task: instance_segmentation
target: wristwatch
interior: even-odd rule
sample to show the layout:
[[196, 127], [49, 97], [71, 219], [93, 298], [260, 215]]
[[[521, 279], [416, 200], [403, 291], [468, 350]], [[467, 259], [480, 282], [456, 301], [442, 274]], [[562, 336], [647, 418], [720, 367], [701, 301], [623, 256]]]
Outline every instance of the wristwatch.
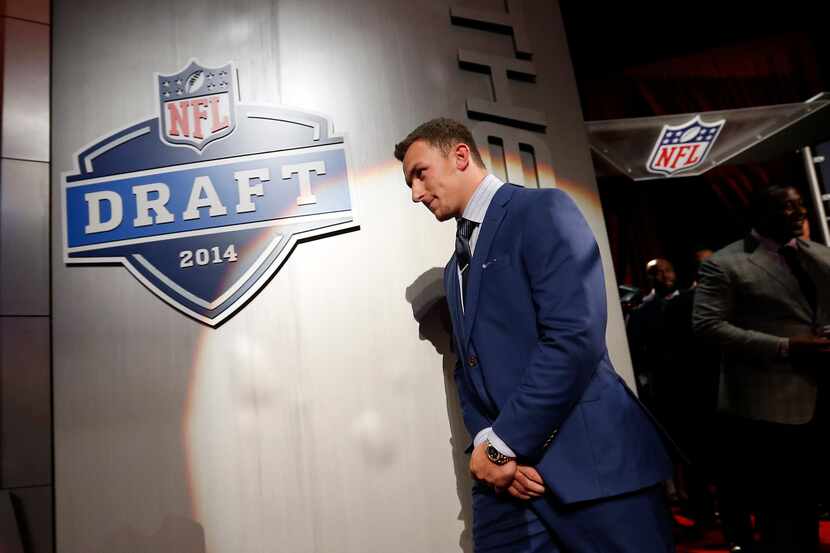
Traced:
[[487, 456], [489, 460], [495, 464], [500, 466], [505, 464], [513, 459], [512, 458], [502, 453], [488, 440], [486, 440], [486, 446], [485, 451]]

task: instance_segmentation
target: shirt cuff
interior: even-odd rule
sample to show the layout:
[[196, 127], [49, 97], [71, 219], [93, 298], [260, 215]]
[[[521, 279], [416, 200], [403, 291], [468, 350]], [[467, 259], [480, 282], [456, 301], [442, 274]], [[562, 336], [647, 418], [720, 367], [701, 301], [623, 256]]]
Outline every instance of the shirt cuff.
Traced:
[[474, 447], [477, 447], [486, 440], [488, 436], [492, 429], [492, 427], [486, 427], [479, 431], [475, 437], [473, 441]]
[[487, 427], [478, 432], [474, 439], [474, 446], [476, 447], [488, 439], [492, 445], [501, 453], [509, 457], [515, 458], [517, 456], [510, 447], [493, 432], [492, 427]]

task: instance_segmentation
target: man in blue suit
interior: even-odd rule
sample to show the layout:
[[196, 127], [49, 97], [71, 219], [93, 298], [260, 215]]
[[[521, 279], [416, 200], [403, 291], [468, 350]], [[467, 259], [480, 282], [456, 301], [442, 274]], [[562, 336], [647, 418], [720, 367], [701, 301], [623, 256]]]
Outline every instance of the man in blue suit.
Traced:
[[453, 324], [458, 361], [455, 376], [466, 427], [475, 438], [469, 468], [476, 481], [473, 491], [473, 533], [476, 552], [600, 552], [663, 553], [673, 550], [670, 520], [660, 484], [671, 476], [672, 465], [659, 431], [611, 366], [605, 342], [606, 318], [605, 282], [595, 238], [572, 199], [556, 189], [532, 190], [505, 184], [487, 172], [470, 132], [460, 122], [437, 118], [418, 127], [394, 148], [415, 202], [423, 203], [439, 221], [458, 220], [455, 252], [446, 267], [444, 281]]

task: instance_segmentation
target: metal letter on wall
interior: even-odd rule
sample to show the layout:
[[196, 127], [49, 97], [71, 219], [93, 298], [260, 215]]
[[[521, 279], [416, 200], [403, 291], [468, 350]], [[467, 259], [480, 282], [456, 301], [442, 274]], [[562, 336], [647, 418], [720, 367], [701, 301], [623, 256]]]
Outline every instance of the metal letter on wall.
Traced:
[[[490, 74], [493, 101], [476, 98], [467, 98], [466, 109], [469, 118], [482, 121], [470, 128], [477, 143], [481, 145], [482, 154], [488, 167], [503, 166], [506, 180], [511, 183], [524, 186], [555, 187], [550, 150], [544, 138], [548, 124], [543, 112], [514, 105], [510, 92], [510, 79], [535, 82], [537, 71], [532, 60], [533, 54], [525, 25], [521, 0], [509, 0], [506, 4], [507, 12], [492, 12], [459, 7], [452, 7], [450, 13], [452, 23], [502, 34], [512, 34], [515, 59], [461, 49], [458, 53], [459, 66], [463, 69]], [[499, 144], [504, 158], [500, 163], [494, 163], [487, 145], [495, 142]], [[523, 160], [529, 156], [530, 171], [523, 169]], [[536, 182], [529, 182], [528, 173], [533, 173]]]
[[212, 68], [193, 62], [176, 74], [156, 76], [159, 115], [103, 137], [78, 153], [76, 170], [62, 175], [64, 261], [70, 264], [119, 262], [161, 299], [199, 321], [214, 326], [228, 318], [258, 292], [287, 259], [296, 242], [358, 227], [352, 213], [344, 138], [333, 134], [332, 124], [325, 116], [278, 107], [237, 104], [233, 64]]

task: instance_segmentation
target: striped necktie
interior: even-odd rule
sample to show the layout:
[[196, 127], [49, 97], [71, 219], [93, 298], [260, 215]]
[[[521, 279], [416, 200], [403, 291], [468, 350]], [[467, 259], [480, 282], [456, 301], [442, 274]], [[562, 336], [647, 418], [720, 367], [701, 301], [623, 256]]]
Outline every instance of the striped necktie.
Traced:
[[470, 238], [474, 230], [478, 223], [462, 218], [458, 220], [455, 249], [456, 258], [461, 276], [464, 299], [466, 299], [466, 295], [469, 267], [472, 255], [470, 244]]

